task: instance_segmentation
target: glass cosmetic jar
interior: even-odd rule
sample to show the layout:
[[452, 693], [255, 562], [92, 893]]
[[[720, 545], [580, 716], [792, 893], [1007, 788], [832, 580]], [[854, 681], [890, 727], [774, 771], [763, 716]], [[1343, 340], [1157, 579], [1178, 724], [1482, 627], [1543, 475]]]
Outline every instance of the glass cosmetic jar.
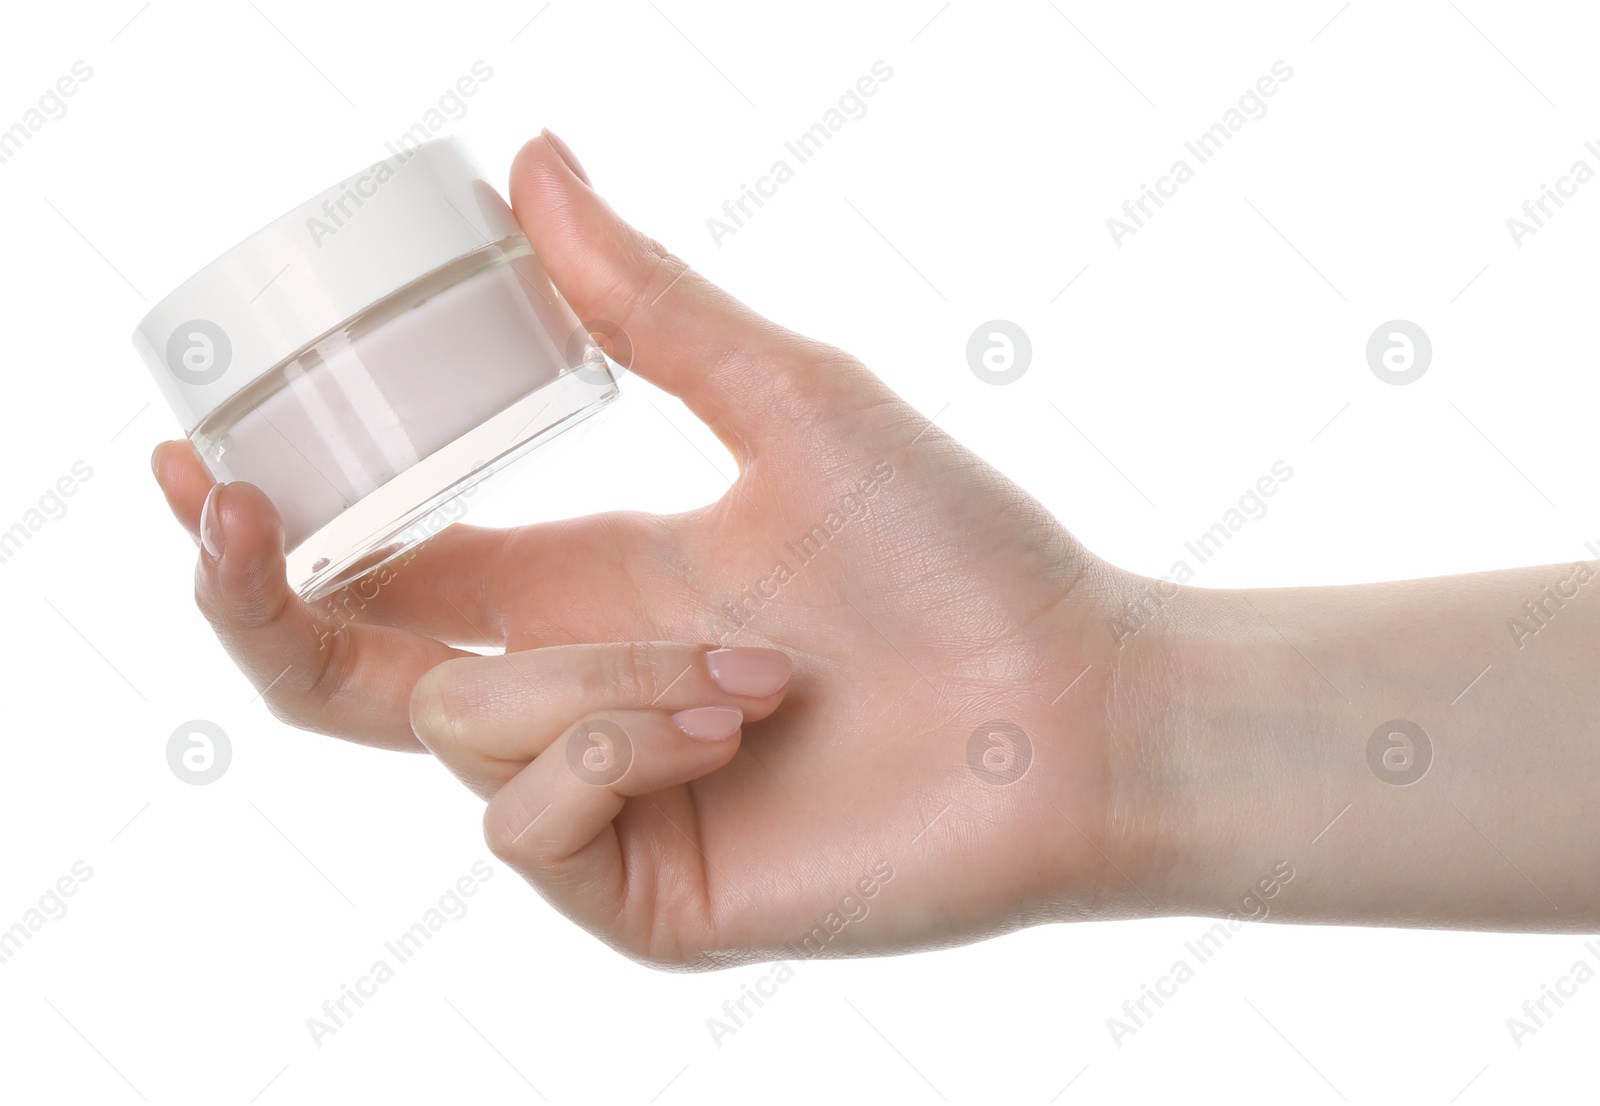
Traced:
[[205, 466], [217, 481], [247, 481], [263, 489], [283, 516], [290, 585], [307, 601], [320, 598], [400, 556], [462, 514], [464, 495], [541, 444], [596, 412], [619, 394], [611, 364], [551, 282], [504, 200], [475, 167], [460, 142], [451, 137], [401, 151], [296, 207], [212, 262], [157, 305], [138, 326], [133, 340]]

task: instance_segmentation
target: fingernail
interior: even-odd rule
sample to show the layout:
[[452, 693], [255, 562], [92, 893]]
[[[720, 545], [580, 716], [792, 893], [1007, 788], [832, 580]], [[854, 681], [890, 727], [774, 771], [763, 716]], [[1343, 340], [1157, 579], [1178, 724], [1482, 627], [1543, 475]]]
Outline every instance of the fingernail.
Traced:
[[732, 695], [753, 698], [765, 698], [777, 694], [787, 683], [792, 670], [792, 665], [787, 655], [777, 650], [761, 648], [740, 647], [712, 650], [706, 654], [706, 664], [712, 680], [724, 691]]
[[743, 716], [741, 710], [725, 707], [705, 707], [681, 711], [670, 716], [673, 725], [691, 739], [707, 742], [725, 741], [738, 731], [742, 723]]
[[160, 481], [160, 466], [161, 444], [153, 449], [150, 460], [152, 473], [159, 484]]
[[218, 483], [212, 486], [204, 502], [201, 516], [200, 527], [202, 546], [208, 556], [215, 560], [220, 560], [223, 555], [225, 543], [218, 499], [225, 484]]
[[573, 172], [587, 185], [592, 187], [592, 183], [578, 159], [569, 146], [558, 135], [546, 128], [542, 133]]

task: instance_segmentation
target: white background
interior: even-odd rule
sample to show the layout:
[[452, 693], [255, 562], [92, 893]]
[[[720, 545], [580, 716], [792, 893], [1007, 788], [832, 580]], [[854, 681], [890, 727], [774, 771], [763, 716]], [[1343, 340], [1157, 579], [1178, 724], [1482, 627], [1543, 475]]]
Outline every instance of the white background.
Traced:
[[[9, 6], [0, 29], [0, 128], [12, 124], [79, 58], [94, 76], [0, 171], [0, 299], [9, 349], [0, 414], [0, 530], [81, 459], [94, 476], [0, 572], [8, 727], [0, 789], [0, 927], [11, 924], [80, 859], [94, 875], [0, 973], [0, 1099], [31, 1102], [654, 1101], [1114, 1102], [1271, 1096], [1306, 1102], [1509, 1102], [1591, 1089], [1600, 983], [1584, 989], [1518, 1049], [1506, 1021], [1583, 954], [1580, 938], [1251, 925], [1120, 1049], [1105, 1024], [1206, 927], [1197, 919], [1045, 927], [958, 951], [855, 963], [809, 963], [719, 1048], [705, 1023], [765, 969], [680, 977], [636, 967], [558, 917], [503, 866], [431, 944], [319, 1050], [305, 1023], [481, 857], [480, 803], [428, 758], [385, 754], [290, 730], [272, 719], [191, 606], [192, 545], [169, 518], [146, 466], [151, 445], [177, 431], [127, 338], [143, 311], [196, 268], [292, 204], [373, 161], [480, 58], [495, 72], [453, 124], [497, 179], [541, 125], [558, 130], [622, 214], [765, 314], [860, 355], [903, 396], [1036, 495], [1099, 554], [1155, 576], [1280, 458], [1296, 475], [1194, 581], [1208, 587], [1350, 582], [1575, 560], [1600, 533], [1593, 505], [1597, 181], [1518, 248], [1505, 222], [1600, 138], [1597, 14], [1578, 4], [1266, 4], [905, 3], [380, 5], [124, 2]], [[625, 403], [531, 479], [478, 508], [478, 521], [522, 521], [616, 507], [677, 511], [723, 493], [732, 464], [683, 408], [630, 376]], [[881, 58], [895, 73], [848, 126], [737, 234], [715, 245], [705, 223]], [[1281, 58], [1295, 75], [1145, 228], [1116, 246], [1105, 223]], [[968, 334], [993, 317], [1025, 327], [1035, 359], [1018, 383], [992, 387], [966, 366]], [[164, 752], [175, 725], [212, 719], [233, 740], [232, 768], [204, 788], [176, 780]], [[1364, 360], [1369, 333], [1399, 317], [1432, 336], [1433, 366], [1415, 385], [1380, 382]]]

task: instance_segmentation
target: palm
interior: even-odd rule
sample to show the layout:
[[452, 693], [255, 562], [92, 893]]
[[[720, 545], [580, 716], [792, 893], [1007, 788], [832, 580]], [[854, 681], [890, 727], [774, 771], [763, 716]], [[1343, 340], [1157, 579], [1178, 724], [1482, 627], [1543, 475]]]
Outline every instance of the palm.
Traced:
[[[800, 939], [875, 863], [889, 862], [899, 883], [873, 907], [896, 902], [912, 884], [934, 883], [953, 860], [989, 870], [995, 894], [1016, 896], [1017, 873], [1005, 859], [1037, 856], [1039, 840], [992, 824], [999, 803], [1028, 805], [1030, 824], [1060, 842], [1063, 863], [1089, 848], [1074, 828], [1098, 826], [1098, 795], [1082, 781], [1099, 778], [1094, 715], [1074, 708], [1099, 681], [1080, 682], [1072, 698], [1050, 702], [1090, 662], [1073, 630], [1093, 617], [1068, 597], [1087, 558], [1037, 504], [899, 401], [863, 410], [752, 461], [730, 492], [708, 508], [675, 517], [602, 516], [563, 526], [553, 546], [544, 527], [518, 531], [506, 544], [495, 592], [504, 596], [508, 650], [585, 641], [678, 640], [775, 647], [793, 656], [806, 684], [774, 717], [748, 727], [743, 746], [726, 768], [690, 783], [629, 800], [614, 826], [629, 871], [654, 871], [649, 885], [631, 887], [617, 940], [652, 957], [693, 960], [702, 951], [777, 947]], [[968, 769], [966, 740], [975, 727], [995, 717], [1017, 723], [1032, 737], [1035, 762], [1015, 795], [1004, 796]], [[980, 894], [967, 906], [933, 918], [889, 905], [898, 943], [953, 938], [983, 924], [996, 904]], [[848, 928], [829, 944], [856, 945]], [[1053, 693], [1018, 695], [1017, 686]]]

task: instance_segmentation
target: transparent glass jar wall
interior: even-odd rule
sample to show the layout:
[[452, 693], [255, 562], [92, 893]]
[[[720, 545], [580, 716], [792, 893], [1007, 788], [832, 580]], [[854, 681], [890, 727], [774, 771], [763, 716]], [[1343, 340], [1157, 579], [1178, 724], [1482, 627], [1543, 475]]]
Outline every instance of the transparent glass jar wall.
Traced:
[[[300, 206], [219, 258], [150, 313], [134, 339], [214, 479], [255, 483], [272, 499], [283, 518], [291, 584], [304, 598], [316, 599], [402, 555], [461, 513], [458, 497], [605, 405], [619, 393], [607, 359], [554, 287], [500, 197], [482, 179], [455, 140], [441, 140], [381, 163]], [[250, 290], [275, 264], [283, 267], [260, 292]]]

